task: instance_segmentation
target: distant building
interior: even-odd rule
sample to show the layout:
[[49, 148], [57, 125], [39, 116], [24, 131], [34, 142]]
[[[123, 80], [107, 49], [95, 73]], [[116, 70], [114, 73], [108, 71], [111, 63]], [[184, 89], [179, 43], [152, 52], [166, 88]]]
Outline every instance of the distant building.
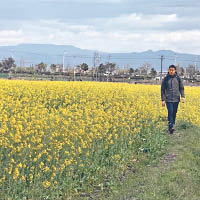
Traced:
[[[161, 80], [161, 72], [158, 72], [157, 77], [156, 75], [155, 80]], [[162, 72], [162, 78], [164, 78], [167, 74], [169, 72]]]

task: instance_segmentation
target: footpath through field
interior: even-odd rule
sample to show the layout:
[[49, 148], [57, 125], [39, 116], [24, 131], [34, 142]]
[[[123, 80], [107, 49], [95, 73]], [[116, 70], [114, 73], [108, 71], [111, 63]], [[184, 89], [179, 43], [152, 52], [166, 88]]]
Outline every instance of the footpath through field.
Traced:
[[145, 162], [138, 166], [133, 173], [130, 173], [126, 178], [122, 185], [119, 188], [115, 195], [108, 199], [133, 200], [200, 200], [200, 129], [196, 127], [188, 127], [183, 125], [179, 125], [179, 126], [174, 134], [168, 136], [168, 143], [164, 153], [157, 161], [152, 162], [145, 166]]

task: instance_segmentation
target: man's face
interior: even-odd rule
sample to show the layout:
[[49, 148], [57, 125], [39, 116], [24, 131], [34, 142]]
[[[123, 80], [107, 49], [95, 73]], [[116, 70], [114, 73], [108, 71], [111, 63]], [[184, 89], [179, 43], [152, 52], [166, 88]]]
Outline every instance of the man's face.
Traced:
[[173, 76], [175, 74], [176, 70], [173, 68], [169, 68], [168, 71], [171, 76]]

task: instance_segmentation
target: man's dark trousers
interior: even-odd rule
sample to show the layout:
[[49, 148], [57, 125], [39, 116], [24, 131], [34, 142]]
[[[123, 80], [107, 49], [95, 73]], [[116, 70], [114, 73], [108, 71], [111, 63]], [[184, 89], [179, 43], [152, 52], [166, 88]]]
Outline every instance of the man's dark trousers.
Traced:
[[168, 111], [168, 116], [169, 130], [172, 130], [173, 126], [175, 125], [176, 115], [178, 108], [178, 106], [179, 102], [166, 102], [167, 107]]

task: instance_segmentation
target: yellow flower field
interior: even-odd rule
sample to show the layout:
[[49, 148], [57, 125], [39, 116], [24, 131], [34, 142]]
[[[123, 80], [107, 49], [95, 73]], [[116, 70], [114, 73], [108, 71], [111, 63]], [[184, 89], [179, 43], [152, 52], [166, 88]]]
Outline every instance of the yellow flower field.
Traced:
[[[166, 125], [167, 115], [166, 108], [161, 108], [160, 91], [160, 86], [138, 85], [119, 83], [70, 82], [14, 81], [4, 80], [0, 80], [0, 157], [1, 161], [0, 166], [0, 196], [6, 193], [5, 197], [10, 198], [11, 194], [16, 195], [25, 188], [30, 188], [36, 191], [36, 188], [56, 190], [57, 187], [61, 187], [61, 181], [66, 194], [77, 190], [81, 184], [87, 183], [94, 184], [100, 183], [96, 179], [96, 172], [104, 174], [107, 165], [124, 167], [126, 160], [125, 158], [127, 149], [134, 149], [137, 142], [137, 135], [145, 129], [151, 138], [151, 130], [162, 128]], [[190, 122], [200, 127], [200, 87], [185, 87], [186, 100], [186, 104], [180, 104], [177, 119]], [[25, 195], [30, 195], [28, 191]]]

